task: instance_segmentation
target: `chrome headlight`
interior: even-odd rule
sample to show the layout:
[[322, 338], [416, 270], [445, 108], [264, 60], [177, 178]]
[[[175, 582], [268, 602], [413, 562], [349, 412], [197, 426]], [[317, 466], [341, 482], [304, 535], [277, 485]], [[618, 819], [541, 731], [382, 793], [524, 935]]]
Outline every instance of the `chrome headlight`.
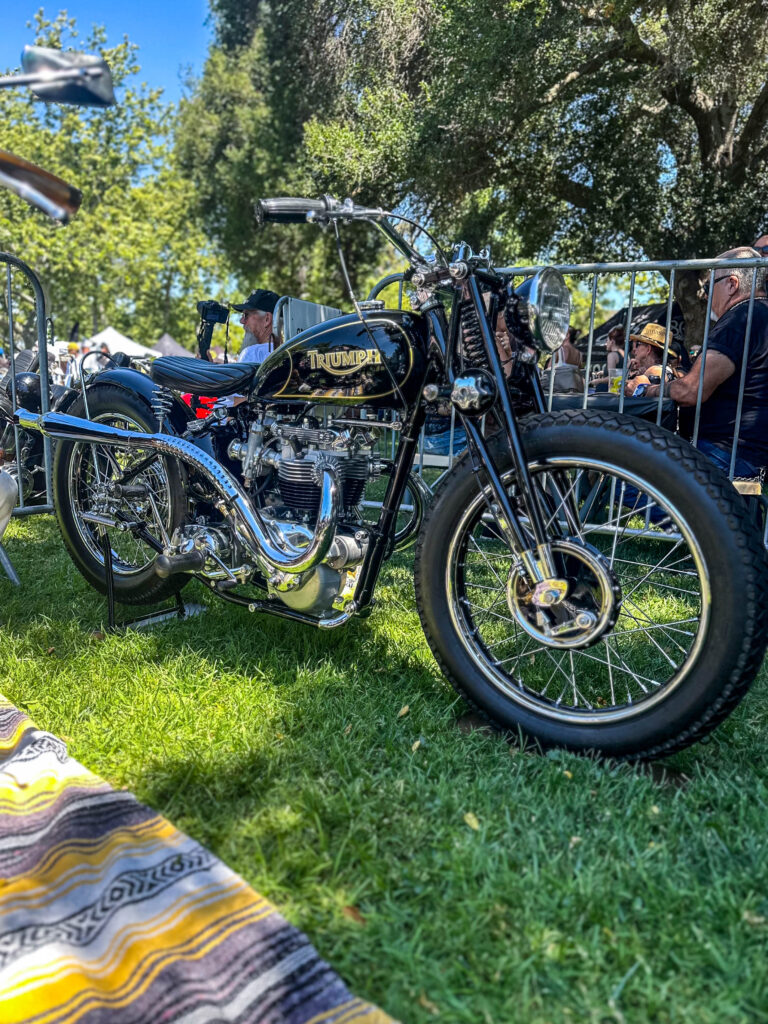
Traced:
[[570, 291], [561, 273], [554, 268], [547, 267], [538, 272], [515, 289], [520, 319], [529, 329], [533, 343], [542, 351], [553, 352], [560, 348], [564, 342], [569, 328], [571, 307]]

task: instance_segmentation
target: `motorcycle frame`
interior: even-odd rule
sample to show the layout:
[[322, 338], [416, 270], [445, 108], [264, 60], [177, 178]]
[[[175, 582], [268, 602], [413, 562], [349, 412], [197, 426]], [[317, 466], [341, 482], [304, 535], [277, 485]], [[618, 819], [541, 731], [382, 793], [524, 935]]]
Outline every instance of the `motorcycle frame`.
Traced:
[[[51, 392], [50, 377], [47, 356], [47, 326], [49, 322], [45, 295], [41, 281], [33, 269], [16, 255], [0, 251], [0, 266], [6, 265], [6, 293], [9, 335], [8, 339], [11, 380], [11, 397], [14, 410], [18, 406], [15, 381], [14, 322], [12, 269], [17, 269], [29, 282], [34, 292], [38, 351], [41, 355], [39, 369], [41, 384], [41, 410], [44, 414], [50, 411]], [[43, 437], [44, 472], [46, 485], [46, 499], [44, 504], [26, 504], [24, 489], [21, 472], [18, 477], [19, 501], [12, 513], [14, 517], [54, 512], [52, 493], [52, 455], [50, 438]], [[21, 451], [21, 432], [19, 426], [14, 425], [14, 439], [17, 461]]]
[[[491, 408], [502, 428], [512, 460], [535, 549], [531, 550], [529, 535], [515, 510], [477, 418], [457, 411], [466, 432], [476, 475], [483, 473], [491, 495], [490, 510], [513, 552], [521, 557], [526, 572], [536, 582], [552, 574], [546, 525], [531, 480], [514, 409], [492, 330], [499, 309], [498, 294], [507, 281], [491, 270], [472, 269], [460, 287], [455, 287], [450, 321], [446, 320], [444, 303], [434, 297], [422, 308], [430, 323], [431, 355], [418, 398], [403, 423], [388, 486], [382, 502], [381, 513], [373, 531], [373, 540], [364, 559], [355, 595], [356, 610], [360, 612], [371, 604], [381, 567], [388, 553], [399, 507], [403, 499], [417, 450], [419, 433], [426, 417], [423, 389], [435, 364], [451, 389], [456, 379], [456, 359], [461, 338], [461, 301], [470, 301], [480, 327], [484, 349], [496, 386], [496, 397]], [[545, 412], [546, 403], [535, 368], [527, 367], [527, 379], [537, 411]], [[481, 283], [491, 286], [491, 299], [487, 312], [482, 296]]]

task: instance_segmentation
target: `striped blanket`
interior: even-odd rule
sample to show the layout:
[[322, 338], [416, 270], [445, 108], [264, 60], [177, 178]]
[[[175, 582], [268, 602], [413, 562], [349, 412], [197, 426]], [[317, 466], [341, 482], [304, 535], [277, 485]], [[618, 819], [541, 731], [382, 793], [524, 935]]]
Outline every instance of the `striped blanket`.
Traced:
[[53, 1024], [66, 1021], [87, 1024], [253, 1022], [276, 1024], [386, 1024], [392, 1019], [372, 1005], [355, 998], [300, 932], [217, 858], [125, 791], [116, 791], [68, 756], [64, 742], [38, 729], [27, 716], [0, 697], [0, 1020], [5, 1024]]

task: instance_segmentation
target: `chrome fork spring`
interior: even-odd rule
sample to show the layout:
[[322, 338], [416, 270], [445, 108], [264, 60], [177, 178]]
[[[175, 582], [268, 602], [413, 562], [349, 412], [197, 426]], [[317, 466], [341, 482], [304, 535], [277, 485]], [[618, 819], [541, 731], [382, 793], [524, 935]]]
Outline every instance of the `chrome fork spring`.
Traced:
[[173, 395], [168, 389], [160, 387], [155, 390], [152, 396], [151, 403], [152, 411], [158, 422], [158, 433], [164, 433], [164, 421], [170, 412], [173, 404]]
[[464, 303], [461, 312], [461, 324], [463, 344], [464, 366], [488, 368], [488, 361], [483, 342], [482, 333], [477, 313], [472, 303]]

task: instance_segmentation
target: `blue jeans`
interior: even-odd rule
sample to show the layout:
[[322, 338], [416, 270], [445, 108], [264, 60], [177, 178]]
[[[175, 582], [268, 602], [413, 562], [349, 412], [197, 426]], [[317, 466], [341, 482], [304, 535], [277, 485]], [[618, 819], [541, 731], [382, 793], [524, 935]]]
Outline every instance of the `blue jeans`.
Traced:
[[457, 426], [454, 431], [452, 453], [450, 443], [451, 438], [449, 430], [429, 435], [424, 436], [424, 452], [429, 454], [442, 455], [457, 455], [465, 449], [467, 445], [466, 434], [463, 427]]
[[[723, 448], [708, 440], [700, 439], [697, 444], [698, 450], [728, 474], [730, 470], [731, 454], [731, 446]], [[759, 467], [755, 467], [745, 459], [737, 455], [734, 470], [734, 477], [754, 477], [759, 475]]]
[[[727, 474], [730, 470], [731, 450], [722, 448], [707, 440], [698, 440], [698, 450]], [[644, 511], [644, 506], [648, 504], [649, 499], [632, 486], [626, 486], [624, 493], [622, 505], [630, 509], [639, 506], [639, 511]], [[759, 470], [746, 460], [737, 456], [734, 471], [734, 477], [754, 477], [759, 475]], [[655, 524], [662, 522], [667, 516], [654, 504], [650, 510], [650, 521]]]

